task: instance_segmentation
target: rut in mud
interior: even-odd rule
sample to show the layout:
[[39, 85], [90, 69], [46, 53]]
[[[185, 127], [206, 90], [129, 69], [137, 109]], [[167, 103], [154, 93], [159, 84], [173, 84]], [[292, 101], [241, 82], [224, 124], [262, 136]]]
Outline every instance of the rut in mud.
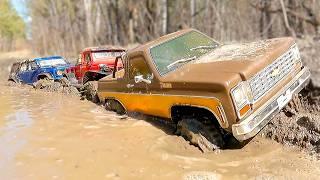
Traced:
[[279, 114], [274, 117], [260, 133], [261, 136], [269, 138], [278, 142], [282, 144], [291, 146], [291, 145], [299, 147], [299, 148], [317, 156], [317, 158], [320, 158], [320, 88], [315, 87], [310, 84], [309, 86], [298, 95], [296, 95], [293, 99]]

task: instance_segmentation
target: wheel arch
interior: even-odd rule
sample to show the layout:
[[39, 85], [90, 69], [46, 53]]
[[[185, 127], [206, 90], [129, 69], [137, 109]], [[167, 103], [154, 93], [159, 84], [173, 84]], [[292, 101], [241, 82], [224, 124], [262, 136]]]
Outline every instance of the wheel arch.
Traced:
[[37, 75], [37, 80], [44, 79], [42, 78], [48, 77], [49, 79], [53, 79], [53, 76], [49, 73], [41, 73]]
[[11, 81], [17, 83], [18, 81], [12, 78], [9, 78], [8, 81]]
[[121, 101], [114, 97], [107, 97], [103, 99], [105, 100], [101, 103], [105, 104], [107, 100], [113, 100], [117, 102], [122, 106], [126, 113], [128, 112], [127, 109]]
[[205, 106], [196, 105], [186, 104], [173, 104], [170, 108], [170, 116], [172, 120], [176, 123], [180, 120], [179, 119], [184, 112], [191, 113], [202, 113], [202, 114], [211, 116], [214, 118], [213, 120], [216, 125], [224, 129], [229, 127], [228, 122], [225, 115], [224, 111], [221, 105], [217, 106], [217, 107], [219, 114], [219, 115], [214, 111], [212, 109]]

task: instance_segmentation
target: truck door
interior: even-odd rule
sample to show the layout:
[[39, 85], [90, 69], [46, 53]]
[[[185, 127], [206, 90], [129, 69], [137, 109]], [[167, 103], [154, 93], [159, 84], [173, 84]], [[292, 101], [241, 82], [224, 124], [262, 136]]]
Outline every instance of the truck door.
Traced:
[[[127, 88], [127, 93], [130, 93], [132, 98], [131, 102], [134, 102], [134, 108], [133, 106], [131, 110], [141, 112], [145, 112], [150, 110], [151, 109], [156, 108], [151, 106], [153, 106], [153, 99], [150, 93], [151, 93], [152, 87], [155, 82], [153, 82], [153, 76], [148, 65], [143, 57], [139, 56], [140, 57], [131, 58], [129, 62], [129, 74]], [[142, 76], [145, 80], [150, 80], [150, 84], [144, 82], [136, 83], [135, 81], [135, 77], [138, 76]]]
[[39, 68], [35, 61], [30, 61], [28, 64], [28, 71], [26, 72], [27, 74], [28, 82], [33, 83], [37, 81], [37, 72]]
[[23, 82], [21, 83], [28, 83], [27, 72], [27, 65], [28, 67], [27, 62], [23, 62], [21, 65], [20, 70], [18, 74], [19, 79]]

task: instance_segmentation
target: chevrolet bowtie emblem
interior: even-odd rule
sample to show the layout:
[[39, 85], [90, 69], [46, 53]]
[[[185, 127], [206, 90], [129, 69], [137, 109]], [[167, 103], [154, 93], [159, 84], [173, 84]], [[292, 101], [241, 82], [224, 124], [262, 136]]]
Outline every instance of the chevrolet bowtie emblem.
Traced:
[[274, 69], [271, 73], [271, 77], [275, 77], [279, 75], [280, 71], [278, 68], [276, 69]]

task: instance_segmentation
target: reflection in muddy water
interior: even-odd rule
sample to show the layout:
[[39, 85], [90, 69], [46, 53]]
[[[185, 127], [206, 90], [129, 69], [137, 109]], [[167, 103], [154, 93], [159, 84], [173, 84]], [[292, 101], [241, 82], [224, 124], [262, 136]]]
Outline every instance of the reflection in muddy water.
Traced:
[[39, 92], [32, 89], [0, 86], [0, 169], [0, 179], [202, 179], [291, 179], [316, 179], [320, 174], [319, 162], [294, 149], [287, 148], [268, 140], [260, 138], [255, 139], [242, 149], [228, 150], [212, 153], [203, 154], [196, 148], [188, 144], [183, 138], [168, 134], [158, 126], [139, 119], [143, 119], [144, 117], [122, 119], [110, 112], [106, 112], [103, 108], [88, 102], [52, 93]]

